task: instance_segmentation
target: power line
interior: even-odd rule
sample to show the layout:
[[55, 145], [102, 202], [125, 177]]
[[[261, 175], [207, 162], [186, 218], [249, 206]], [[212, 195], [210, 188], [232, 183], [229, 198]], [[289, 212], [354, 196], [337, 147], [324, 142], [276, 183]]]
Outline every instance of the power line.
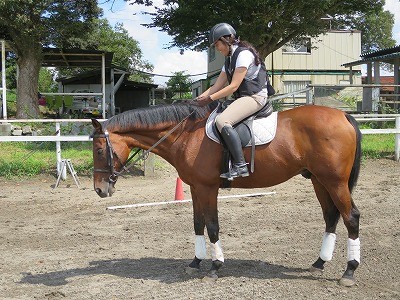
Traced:
[[[144, 74], [151, 76], [165, 77], [169, 78], [177, 76], [175, 75], [168, 75], [152, 73], [135, 69], [132, 71]], [[205, 72], [203, 73], [193, 74], [185, 75], [183, 76], [192, 77], [203, 75], [207, 75], [208, 73], [209, 72]], [[220, 70], [216, 70], [211, 72], [212, 73], [214, 73]]]

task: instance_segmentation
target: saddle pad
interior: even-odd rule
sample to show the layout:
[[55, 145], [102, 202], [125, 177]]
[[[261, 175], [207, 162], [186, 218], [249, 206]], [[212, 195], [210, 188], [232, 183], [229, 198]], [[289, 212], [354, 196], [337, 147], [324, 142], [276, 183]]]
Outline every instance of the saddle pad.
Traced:
[[[254, 135], [255, 145], [262, 145], [270, 142], [275, 137], [277, 126], [277, 117], [278, 113], [274, 111], [271, 115], [265, 118], [255, 119], [253, 122], [253, 126], [252, 131]], [[217, 137], [213, 130], [214, 122], [215, 124], [215, 119], [218, 114], [216, 108], [210, 115], [206, 123], [206, 135], [212, 140], [218, 143], [220, 143], [219, 137]], [[247, 147], [251, 146], [251, 141], [245, 146]]]

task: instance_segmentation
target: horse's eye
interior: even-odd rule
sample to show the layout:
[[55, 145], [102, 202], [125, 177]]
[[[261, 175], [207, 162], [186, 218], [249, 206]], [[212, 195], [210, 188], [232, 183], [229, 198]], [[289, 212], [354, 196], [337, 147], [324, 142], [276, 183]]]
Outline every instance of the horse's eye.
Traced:
[[97, 150], [97, 153], [100, 155], [105, 151], [101, 148]]

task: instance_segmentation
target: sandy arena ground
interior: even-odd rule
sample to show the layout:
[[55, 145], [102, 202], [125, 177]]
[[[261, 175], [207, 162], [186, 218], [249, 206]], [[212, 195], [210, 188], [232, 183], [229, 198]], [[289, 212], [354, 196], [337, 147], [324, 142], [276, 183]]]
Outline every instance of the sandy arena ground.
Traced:
[[[362, 262], [356, 273], [357, 285], [350, 288], [339, 286], [338, 281], [346, 265], [347, 232], [340, 220], [334, 260], [326, 264], [325, 272], [320, 276], [311, 275], [307, 270], [318, 256], [324, 225], [321, 211], [310, 181], [298, 176], [283, 184], [267, 189], [221, 191], [220, 195], [227, 195], [276, 191], [275, 195], [226, 199], [219, 201], [221, 239], [226, 261], [219, 274], [220, 278], [215, 282], [205, 282], [201, 280], [210, 266], [210, 259], [204, 261], [200, 273], [193, 278], [185, 273], [185, 268], [194, 256], [194, 238], [191, 203], [187, 203], [118, 210], [107, 210], [107, 206], [174, 200], [176, 173], [174, 169], [158, 170], [155, 178], [137, 177], [118, 180], [114, 197], [100, 199], [93, 190], [91, 179], [80, 177], [82, 188], [78, 189], [70, 178], [54, 190], [55, 178], [44, 176], [18, 182], [0, 179], [0, 233], [1, 237], [0, 286], [0, 299], [319, 299], [400, 299], [400, 164], [388, 159], [363, 161], [359, 183], [352, 196], [361, 213], [360, 237], [362, 248]], [[190, 199], [189, 188], [184, 185], [185, 197]]]

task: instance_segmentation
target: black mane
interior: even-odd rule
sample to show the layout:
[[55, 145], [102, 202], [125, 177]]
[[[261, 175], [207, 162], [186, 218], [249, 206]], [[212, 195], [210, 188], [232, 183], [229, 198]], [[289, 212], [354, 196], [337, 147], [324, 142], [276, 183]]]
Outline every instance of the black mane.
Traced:
[[168, 122], [178, 123], [189, 115], [191, 114], [190, 119], [195, 120], [205, 118], [216, 105], [212, 105], [203, 108], [183, 103], [178, 104], [160, 105], [126, 111], [109, 119], [104, 123], [103, 128], [112, 131], [123, 131], [131, 129], [133, 126], [150, 127], [163, 123]]

